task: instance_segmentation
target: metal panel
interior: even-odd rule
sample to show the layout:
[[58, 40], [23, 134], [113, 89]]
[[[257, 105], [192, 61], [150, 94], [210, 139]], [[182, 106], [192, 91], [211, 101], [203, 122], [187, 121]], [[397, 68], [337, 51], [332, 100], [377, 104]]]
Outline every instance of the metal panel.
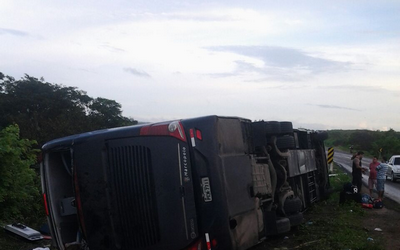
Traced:
[[289, 150], [288, 165], [288, 176], [291, 177], [297, 176], [303, 174], [316, 170], [316, 163], [315, 150], [311, 149], [313, 150]]
[[255, 207], [254, 200], [250, 195], [250, 188], [253, 182], [252, 171], [250, 160], [247, 155], [238, 155], [234, 156], [228, 156], [222, 158], [223, 179], [225, 181], [224, 185], [227, 198], [226, 202], [228, 207], [228, 215], [232, 216], [243, 213], [250, 210], [254, 210]]
[[110, 146], [108, 151], [111, 188], [116, 200], [115, 208], [117, 213], [119, 223], [116, 225], [116, 230], [122, 233], [124, 241], [122, 243], [124, 249], [143, 249], [155, 244], [160, 241], [160, 231], [159, 227], [153, 177], [151, 169], [151, 154], [150, 149], [142, 146], [127, 146]]
[[270, 173], [268, 164], [257, 164], [253, 158], [252, 164], [252, 168], [253, 184], [254, 194], [268, 195], [272, 195], [272, 190]]

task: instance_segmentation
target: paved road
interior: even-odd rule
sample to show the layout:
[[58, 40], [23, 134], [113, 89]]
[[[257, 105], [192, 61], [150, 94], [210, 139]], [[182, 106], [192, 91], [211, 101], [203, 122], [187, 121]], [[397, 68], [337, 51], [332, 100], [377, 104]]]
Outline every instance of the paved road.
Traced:
[[[390, 179], [385, 182], [385, 196], [389, 198], [390, 198], [398, 203], [400, 203], [400, 182], [393, 183]], [[351, 173], [352, 169], [352, 167], [351, 154], [348, 153], [335, 151], [334, 156], [334, 162], [335, 162]], [[372, 159], [364, 157], [362, 160], [362, 165], [363, 167], [367, 167], [370, 165], [368, 164], [372, 162]], [[368, 174], [363, 174], [363, 181], [364, 185], [368, 186]]]

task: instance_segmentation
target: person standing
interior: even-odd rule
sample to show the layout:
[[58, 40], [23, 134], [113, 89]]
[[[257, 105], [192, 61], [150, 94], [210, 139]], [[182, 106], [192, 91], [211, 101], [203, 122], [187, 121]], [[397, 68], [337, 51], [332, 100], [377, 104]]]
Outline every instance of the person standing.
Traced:
[[388, 169], [387, 158], [383, 156], [382, 158], [382, 162], [376, 167], [377, 173], [377, 185], [376, 185], [378, 193], [378, 199], [382, 200], [383, 198], [385, 181], [386, 179], [386, 173]]
[[361, 192], [362, 180], [362, 171], [361, 160], [364, 154], [362, 151], [359, 151], [354, 158], [352, 164], [352, 178], [353, 176], [352, 183], [353, 185], [357, 186], [358, 192], [359, 193]]
[[369, 174], [368, 185], [370, 193], [370, 197], [372, 197], [373, 190], [374, 186], [376, 189], [377, 185], [377, 174], [376, 167], [380, 164], [376, 156], [374, 156], [371, 163], [369, 165]]

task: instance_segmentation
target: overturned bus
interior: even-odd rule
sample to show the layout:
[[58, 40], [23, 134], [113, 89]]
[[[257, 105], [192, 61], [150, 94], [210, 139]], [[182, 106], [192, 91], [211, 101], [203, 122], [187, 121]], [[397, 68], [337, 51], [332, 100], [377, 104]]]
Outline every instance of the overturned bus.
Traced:
[[329, 188], [328, 169], [323, 141], [326, 137], [326, 132], [293, 129], [291, 122], [261, 121], [253, 122], [247, 119], [232, 117], [209, 116], [197, 118], [95, 131], [54, 140], [43, 146], [43, 160], [41, 169], [43, 196], [53, 243], [62, 250], [74, 244], [83, 249], [147, 249], [154, 250], [247, 249], [274, 235], [290, 231], [291, 227], [301, 224], [303, 219], [302, 211], [323, 197]]

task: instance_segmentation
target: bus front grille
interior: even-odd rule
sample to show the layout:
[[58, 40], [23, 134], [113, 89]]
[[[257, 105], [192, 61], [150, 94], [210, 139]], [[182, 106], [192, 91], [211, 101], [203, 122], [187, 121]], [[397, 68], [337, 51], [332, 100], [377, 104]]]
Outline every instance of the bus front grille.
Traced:
[[151, 168], [151, 152], [149, 148], [135, 145], [119, 145], [111, 146], [108, 151], [111, 195], [116, 196], [110, 198], [116, 204], [111, 204], [111, 211], [115, 212], [117, 216], [114, 221], [115, 231], [120, 242], [122, 249], [144, 249], [155, 244], [160, 241], [160, 233], [154, 184]]

